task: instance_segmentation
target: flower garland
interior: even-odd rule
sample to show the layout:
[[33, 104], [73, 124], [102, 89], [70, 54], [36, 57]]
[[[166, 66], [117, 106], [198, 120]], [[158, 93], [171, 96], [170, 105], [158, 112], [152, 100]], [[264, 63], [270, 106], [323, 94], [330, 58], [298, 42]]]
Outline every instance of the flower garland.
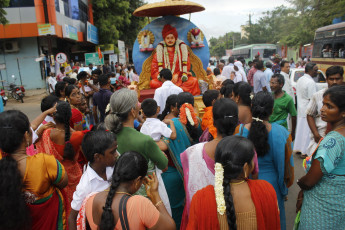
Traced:
[[215, 166], [215, 187], [214, 187], [216, 199], [217, 207], [217, 212], [221, 215], [223, 215], [225, 213], [226, 209], [224, 195], [223, 183], [224, 171], [222, 164], [218, 163], [216, 163]]
[[194, 109], [192, 105], [188, 103], [185, 103], [181, 106], [180, 111], [180, 120], [182, 124], [186, 125], [188, 120], [192, 126], [197, 127], [198, 125], [198, 120], [194, 111]]

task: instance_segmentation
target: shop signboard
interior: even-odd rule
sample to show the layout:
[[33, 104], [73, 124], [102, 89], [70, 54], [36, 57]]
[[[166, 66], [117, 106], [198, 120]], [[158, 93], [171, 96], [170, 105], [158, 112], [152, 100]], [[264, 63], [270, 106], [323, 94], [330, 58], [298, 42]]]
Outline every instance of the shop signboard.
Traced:
[[113, 62], [114, 64], [119, 61], [118, 60], [117, 54], [109, 54], [109, 63]]
[[65, 24], [63, 32], [63, 37], [75, 40], [77, 41], [78, 39], [78, 33], [77, 28], [70, 25]]
[[98, 31], [97, 27], [96, 27], [89, 22], [87, 22], [87, 41], [98, 45], [99, 44], [98, 35]]
[[39, 25], [38, 26], [38, 32], [39, 36], [50, 35], [55, 35], [55, 29], [54, 25], [48, 24], [41, 24]]
[[96, 53], [98, 50], [98, 48], [99, 46], [103, 54], [114, 54], [114, 44], [101, 44], [103, 45], [96, 46]]
[[97, 65], [104, 65], [104, 57], [100, 59], [98, 53], [96, 52], [94, 53], [85, 53], [85, 64], [87, 67], [90, 63], [94, 65], [94, 66]]
[[119, 57], [119, 63], [124, 64], [126, 64], [126, 52], [125, 45], [124, 41], [118, 40]]

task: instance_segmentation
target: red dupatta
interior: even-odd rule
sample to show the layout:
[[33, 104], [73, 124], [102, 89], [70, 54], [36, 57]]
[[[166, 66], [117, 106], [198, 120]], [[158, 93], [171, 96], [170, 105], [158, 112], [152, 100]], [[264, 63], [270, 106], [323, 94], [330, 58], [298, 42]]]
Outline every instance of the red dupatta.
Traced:
[[[265, 181], [261, 180], [247, 180], [251, 193], [251, 197], [256, 209], [257, 227], [258, 230], [275, 230], [280, 229], [280, 220], [278, 208], [278, 204], [276, 194], [274, 189], [272, 185]], [[203, 189], [198, 191], [193, 197], [191, 205], [188, 224], [187, 229], [191, 230], [197, 229], [204, 230], [215, 229], [219, 229], [219, 223], [217, 215], [217, 204], [216, 204], [214, 187], [211, 184]]]

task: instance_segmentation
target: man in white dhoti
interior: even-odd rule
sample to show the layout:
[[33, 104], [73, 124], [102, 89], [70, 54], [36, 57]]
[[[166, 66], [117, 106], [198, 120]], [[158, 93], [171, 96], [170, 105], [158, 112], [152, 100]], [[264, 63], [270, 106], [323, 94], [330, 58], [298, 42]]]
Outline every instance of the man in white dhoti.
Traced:
[[316, 77], [318, 72], [318, 66], [314, 63], [311, 62], [306, 65], [305, 69], [305, 73], [297, 82], [297, 87], [296, 91], [297, 97], [297, 124], [295, 140], [294, 145], [294, 151], [302, 153], [301, 158], [305, 158], [308, 154], [307, 149], [309, 145], [310, 140], [309, 136], [310, 134], [310, 130], [307, 121], [306, 114], [306, 110], [310, 100], [314, 94], [317, 90], [315, 80], [314, 82], [313, 77]]
[[327, 89], [335, 85], [339, 85], [343, 84], [343, 79], [344, 69], [340, 66], [330, 66], [326, 71], [326, 80], [329, 87], [321, 90], [320, 90], [314, 94], [311, 100], [308, 105], [306, 112], [307, 116], [307, 120], [310, 130], [311, 130], [310, 141], [307, 151], [310, 155], [314, 152], [317, 147], [318, 143], [325, 135], [326, 129], [328, 124], [322, 120], [320, 111], [323, 105], [323, 95]]

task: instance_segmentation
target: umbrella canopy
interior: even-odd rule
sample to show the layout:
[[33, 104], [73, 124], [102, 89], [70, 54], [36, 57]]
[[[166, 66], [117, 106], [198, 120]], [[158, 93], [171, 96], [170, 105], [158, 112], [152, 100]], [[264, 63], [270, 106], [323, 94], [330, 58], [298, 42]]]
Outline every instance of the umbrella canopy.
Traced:
[[133, 14], [134, 16], [143, 17], [154, 17], [170, 15], [179, 15], [191, 13], [198, 12], [205, 10], [205, 8], [201, 5], [190, 1], [178, 0], [165, 0], [165, 1], [147, 4], [140, 7], [135, 10]]

